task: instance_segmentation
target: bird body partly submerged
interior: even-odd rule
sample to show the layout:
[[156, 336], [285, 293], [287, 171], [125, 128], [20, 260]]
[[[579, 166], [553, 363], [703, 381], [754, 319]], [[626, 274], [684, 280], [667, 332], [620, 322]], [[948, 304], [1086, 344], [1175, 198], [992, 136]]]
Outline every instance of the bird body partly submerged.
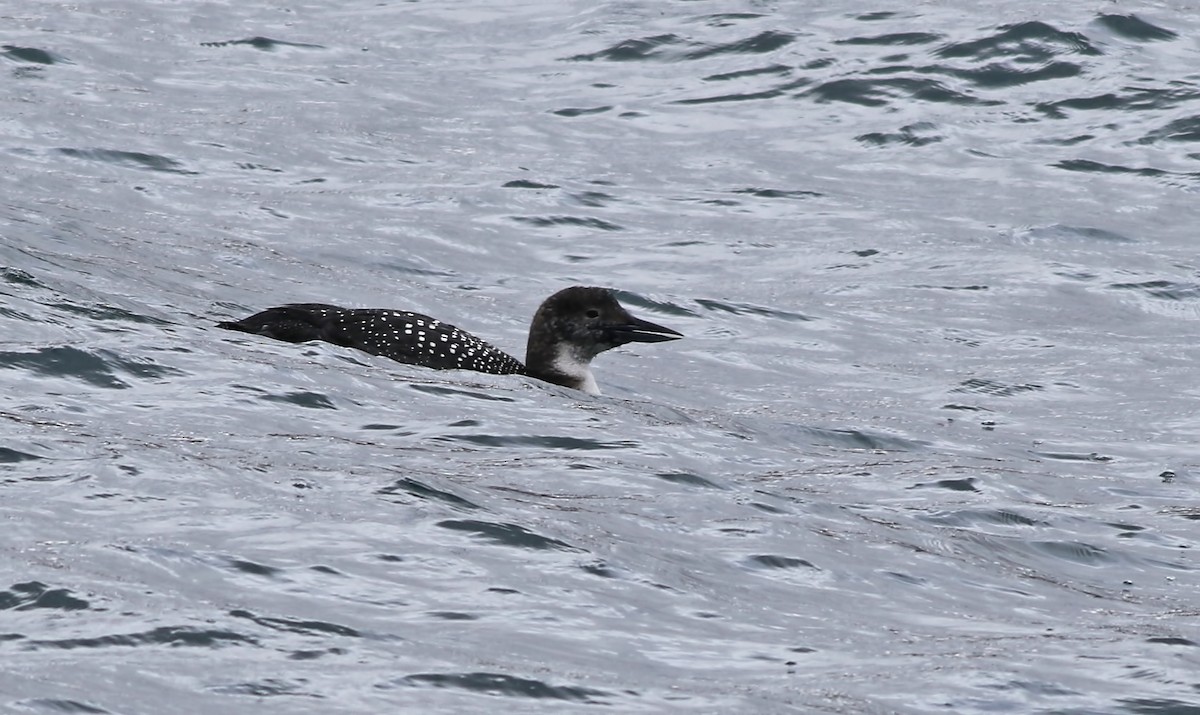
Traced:
[[505, 352], [457, 327], [419, 313], [384, 309], [350, 309], [324, 304], [292, 304], [271, 308], [237, 321], [218, 323], [219, 327], [296, 343], [318, 340], [357, 349], [404, 363], [439, 369], [462, 369], [493, 374], [522, 374], [593, 394], [600, 394], [589, 365], [592, 359], [603, 351], [632, 342], [657, 342], [681, 338], [679, 332], [633, 317], [606, 288], [574, 286], [555, 293], [542, 303], [531, 322], [525, 364]]

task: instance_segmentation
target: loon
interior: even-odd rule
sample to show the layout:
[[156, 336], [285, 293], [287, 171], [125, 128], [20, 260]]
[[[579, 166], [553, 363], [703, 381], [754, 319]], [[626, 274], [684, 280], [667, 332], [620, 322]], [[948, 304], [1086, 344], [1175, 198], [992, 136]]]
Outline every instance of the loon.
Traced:
[[598, 396], [600, 392], [590, 369], [591, 360], [602, 352], [632, 342], [660, 342], [682, 338], [682, 333], [632, 316], [607, 288], [575, 286], [555, 292], [539, 306], [530, 325], [525, 364], [490, 344], [456, 327], [419, 313], [386, 309], [351, 309], [325, 304], [291, 304], [270, 308], [240, 320], [217, 323], [217, 327], [297, 343], [319, 340], [407, 363], [437, 369], [461, 369], [493, 374], [521, 374]]

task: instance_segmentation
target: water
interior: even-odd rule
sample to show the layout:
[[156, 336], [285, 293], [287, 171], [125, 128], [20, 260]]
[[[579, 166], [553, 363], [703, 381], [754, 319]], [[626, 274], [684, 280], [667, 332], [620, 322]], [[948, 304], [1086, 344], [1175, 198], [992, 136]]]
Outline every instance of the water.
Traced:
[[[1194, 251], [1200, 157], [1200, 22], [1188, 6], [1013, 2], [890, 10], [760, 2], [156, 3], [12, 4], [4, 14], [3, 219], [0, 246], [0, 516], [0, 708], [14, 712], [205, 713], [255, 708], [272, 712], [519, 712], [1200, 713], [1196, 539], [1200, 268]], [[212, 323], [292, 300], [429, 312], [519, 353], [529, 316], [543, 296], [572, 283], [615, 285], [634, 312], [688, 334], [686, 341], [606, 352], [596, 363], [601, 399], [517, 377], [431, 372], [324, 345], [292, 346], [214, 330]]]

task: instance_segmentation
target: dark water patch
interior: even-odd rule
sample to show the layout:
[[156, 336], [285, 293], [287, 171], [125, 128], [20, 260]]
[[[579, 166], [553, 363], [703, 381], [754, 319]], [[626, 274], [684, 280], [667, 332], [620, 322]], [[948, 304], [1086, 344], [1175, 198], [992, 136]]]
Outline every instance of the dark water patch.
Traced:
[[0, 464], [12, 464], [27, 461], [32, 461], [45, 459], [45, 457], [5, 447], [0, 447]]
[[724, 489], [726, 488], [705, 478], [689, 472], [661, 472], [654, 475], [654, 476], [671, 483], [707, 488], [718, 489]]
[[715, 56], [729, 54], [761, 54], [770, 53], [783, 48], [795, 42], [796, 36], [789, 33], [768, 30], [744, 39], [729, 43], [711, 45], [684, 53], [683, 58], [690, 60], [703, 59]]
[[1036, 142], [1053, 146], [1062, 146], [1066, 147], [1073, 146], [1095, 139], [1096, 135], [1087, 134], [1082, 135], [1077, 135], [1060, 139], [1043, 139]]
[[97, 713], [102, 714], [112, 712], [99, 706], [68, 699], [57, 699], [40, 698], [27, 700], [16, 701], [12, 704], [22, 711], [30, 710], [39, 712], [46, 711], [57, 713]]
[[[733, 93], [702, 97], [674, 100], [670, 104], [685, 105], [701, 105], [705, 104], [750, 101], [770, 99], [783, 96], [793, 89], [811, 84], [808, 80], [799, 80], [780, 87], [755, 92]], [[737, 205], [735, 204], [715, 204], [719, 205]]]
[[1190, 142], [1200, 141], [1200, 116], [1191, 116], [1184, 118], [1173, 120], [1163, 127], [1148, 133], [1136, 142], [1140, 144], [1151, 144], [1163, 141]]
[[517, 216], [509, 217], [514, 221], [541, 228], [560, 226], [566, 226], [606, 231], [624, 231], [624, 227], [593, 217], [582, 217], [559, 215], [555, 216], [529, 217]]
[[239, 609], [228, 612], [231, 617], [249, 620], [263, 627], [282, 632], [286, 632], [309, 636], [322, 636], [361, 637], [361, 633], [353, 628], [323, 621], [305, 620], [260, 616], [248, 611]]
[[0, 592], [0, 610], [10, 610], [23, 611], [41, 609], [70, 611], [90, 609], [91, 604], [87, 601], [77, 597], [69, 590], [60, 588], [56, 589], [37, 581], [17, 583]]
[[419, 392], [440, 396], [465, 397], [481, 400], [507, 402], [516, 402], [513, 398], [488, 393], [481, 391], [452, 388], [444, 386], [415, 383], [410, 383], [407, 387]]
[[270, 206], [263, 205], [257, 208], [262, 211], [275, 218], [283, 220], [291, 220], [293, 216]]
[[338, 409], [330, 398], [323, 394], [305, 391], [295, 391], [281, 394], [265, 394], [260, 397], [266, 401], [297, 405], [301, 407], [313, 409]]
[[230, 631], [214, 629], [203, 629], [184, 626], [166, 626], [143, 632], [129, 634], [104, 636], [93, 638], [79, 638], [55, 640], [31, 640], [24, 642], [27, 649], [54, 649], [71, 650], [83, 648], [100, 648], [154, 646], [214, 648], [229, 645], [259, 645], [256, 639]]
[[76, 379], [98, 387], [113, 389], [124, 389], [131, 386], [119, 378], [116, 373], [120, 372], [141, 379], [153, 380], [169, 376], [182, 375], [183, 371], [153, 363], [126, 360], [104, 350], [99, 350], [93, 353], [71, 347], [40, 348], [33, 352], [0, 352], [0, 368], [22, 368], [47, 377]]
[[1071, 111], [1098, 111], [1104, 113], [1132, 111], [1166, 110], [1196, 100], [1200, 95], [1200, 91], [1175, 87], [1171, 89], [1143, 88], [1126, 87], [1119, 93], [1106, 93], [1092, 96], [1071, 98], [1047, 102], [1040, 102], [1033, 105], [1034, 109], [1052, 118], [1068, 118]]
[[446, 520], [436, 523], [439, 527], [468, 533], [496, 544], [524, 549], [541, 550], [558, 550], [572, 552], [583, 552], [583, 550], [556, 539], [542, 536], [517, 525], [489, 522], [477, 520]]
[[[250, 162], [239, 162], [235, 164], [237, 169], [247, 171], [263, 171], [271, 173], [284, 173], [284, 170], [278, 167], [271, 166]], [[312, 181], [323, 182], [324, 179], [312, 180]]]
[[[985, 285], [963, 285], [959, 286], [949, 285], [940, 285], [916, 284], [911, 287], [917, 289], [927, 289], [953, 291], [985, 291], [991, 288]], [[975, 347], [979, 346], [978, 341], [960, 341]]]
[[1032, 69], [1020, 69], [998, 63], [991, 64], [975, 69], [966, 70], [958, 69], [946, 69], [946, 73], [984, 89], [994, 89], [1014, 87], [1042, 81], [1071, 78], [1082, 74], [1084, 70], [1082, 66], [1069, 62], [1059, 61], [1048, 63]]
[[1190, 301], [1200, 299], [1200, 284], [1190, 283], [1181, 283], [1165, 280], [1156, 280], [1137, 283], [1120, 283], [1108, 284], [1108, 288], [1117, 290], [1134, 291], [1157, 299], [1173, 301]]
[[[1130, 699], [1118, 699], [1116, 702], [1128, 708], [1128, 712], [1137, 715], [1197, 715], [1200, 711], [1200, 701], [1182, 701], [1175, 699], [1149, 698], [1134, 698]], [[1072, 712], [1066, 715], [1074, 715]]]
[[917, 482], [907, 488], [912, 489], [927, 489], [932, 488], [958, 492], [978, 492], [982, 491], [976, 485], [977, 479], [972, 477], [967, 478], [938, 480], [933, 482]]
[[595, 191], [586, 191], [570, 194], [569, 197], [574, 202], [584, 206], [595, 208], [601, 208], [618, 201], [618, 198], [608, 193]]
[[649, 37], [626, 40], [598, 52], [571, 56], [565, 60], [576, 62], [607, 61], [615, 62], [700, 60], [722, 55], [764, 54], [774, 52], [792, 44], [797, 37], [790, 33], [768, 30], [746, 38], [727, 43], [706, 44], [688, 40], [675, 34], [666, 34]]
[[726, 313], [741, 316], [756, 316], [795, 322], [807, 322], [815, 320], [815, 318], [799, 313], [741, 303], [731, 303], [707, 299], [696, 299], [696, 303], [708, 311]]
[[777, 569], [807, 568], [811, 569], [820, 570], [807, 560], [793, 557], [774, 555], [764, 555], [751, 556], [747, 560], [750, 566], [758, 568]]
[[450, 621], [473, 621], [481, 619], [478, 615], [452, 611], [431, 611], [426, 613], [427, 616], [436, 619]]
[[854, 19], [865, 22], [886, 20], [897, 16], [899, 14], [894, 11], [874, 11], [854, 16]]
[[289, 660], [303, 661], [308, 660], [315, 660], [330, 655], [345, 655], [348, 651], [342, 648], [333, 647], [321, 649], [306, 649], [293, 651], [287, 655]]
[[1075, 462], [1094, 462], [1103, 463], [1113, 461], [1113, 457], [1102, 455], [1096, 452], [1084, 453], [1061, 452], [1039, 451], [1034, 451], [1030, 453], [1039, 457], [1058, 461]]
[[752, 20], [764, 17], [762, 13], [742, 12], [731, 12], [727, 13], [717, 13], [700, 17], [699, 20], [705, 24], [712, 27], [726, 27], [734, 25], [742, 21], [748, 20]]
[[[64, 481], [82, 481], [90, 478], [90, 475], [81, 475], [73, 473], [58, 474], [25, 476], [18, 478], [12, 478], [4, 479], [1, 483], [6, 484], [29, 483], [37, 484], [40, 483], [50, 483]], [[19, 470], [12, 470], [15, 472]]]
[[875, 146], [901, 145], [919, 147], [943, 141], [945, 137], [939, 134], [935, 134], [936, 126], [926, 122], [921, 122], [901, 127], [898, 131], [889, 133], [875, 132], [860, 135], [854, 138], [859, 142]]
[[390, 485], [377, 490], [377, 494], [389, 496], [404, 493], [424, 500], [441, 502], [457, 509], [468, 510], [478, 510], [482, 507], [466, 499], [444, 490], [434, 488], [410, 478], [403, 478]]
[[48, 287], [37, 280], [33, 275], [22, 269], [7, 267], [0, 267], [0, 281], [7, 284], [40, 289], [48, 289]]
[[446, 435], [430, 438], [434, 441], [447, 442], [462, 442], [487, 447], [553, 449], [575, 451], [612, 450], [635, 448], [640, 446], [639, 442], [626, 440], [608, 441], [547, 435], [543, 436], [531, 435], [479, 435]]
[[323, 45], [277, 40], [262, 36], [257, 36], [249, 38], [236, 40], [201, 42], [199, 46], [215, 48], [235, 46], [249, 46], [262, 51], [272, 51], [283, 48], [325, 49]]
[[0, 57], [16, 62], [23, 63], [44, 65], [63, 64], [72, 64], [66, 57], [50, 51], [37, 48], [16, 46], [17, 45], [1, 45]]
[[[1047, 522], [1029, 518], [1010, 510], [1002, 509], [965, 509], [926, 515], [919, 517], [922, 521], [940, 526], [959, 527], [967, 527], [982, 523], [995, 525], [1028, 527], [1035, 526], [1046, 526]], [[976, 488], [966, 491], [978, 491]]]
[[991, 412], [992, 410], [979, 406], [966, 405], [955, 403], [950, 403], [942, 406], [941, 409], [945, 409], [961, 411], [984, 412]]
[[1200, 643], [1183, 637], [1153, 637], [1147, 639], [1147, 643], [1175, 646], [1200, 647]]
[[822, 193], [813, 191], [803, 190], [790, 190], [755, 188], [731, 189], [731, 193], [771, 199], [779, 198], [786, 199], [802, 199], [816, 197], [823, 197]]
[[747, 505], [758, 510], [771, 514], [781, 515], [790, 513], [789, 511], [781, 507], [768, 504], [761, 502], [753, 501], [751, 502], [747, 502]]
[[693, 46], [697, 45], [675, 34], [664, 34], [650, 37], [626, 40], [603, 50], [594, 53], [575, 55], [564, 59], [575, 62], [609, 61], [614, 62], [645, 61], [666, 59], [673, 55], [678, 56], [679, 52], [671, 53], [670, 49], [682, 46]]
[[883, 575], [910, 586], [924, 586], [930, 582], [926, 579], [895, 571], [882, 571]]
[[1200, 173], [1174, 172], [1148, 167], [1133, 167], [1111, 164], [1107, 164], [1091, 160], [1074, 159], [1059, 161], [1049, 166], [1070, 171], [1086, 173], [1123, 174], [1151, 178], [1174, 177], [1189, 179], [1200, 179]]
[[1062, 54], [1076, 54], [1088, 56], [1098, 56], [1104, 54], [1090, 42], [1087, 37], [1079, 33], [1062, 31], [1046, 23], [1037, 20], [1018, 24], [1001, 26], [996, 34], [975, 40], [951, 43], [936, 50], [935, 55], [944, 58], [962, 58], [978, 61], [1000, 58], [1014, 59], [1025, 64], [1046, 62]]
[[842, 78], [823, 83], [801, 93], [801, 97], [809, 97], [818, 102], [842, 102], [868, 107], [880, 107], [899, 101], [914, 100], [937, 103], [947, 103], [961, 105], [993, 105], [1002, 103], [995, 100], [983, 100], [948, 88], [939, 81], [928, 78], [893, 77], [889, 78]]
[[145, 315], [134, 313], [128, 310], [108, 305], [90, 306], [83, 306], [65, 302], [56, 302], [46, 304], [50, 307], [57, 308], [66, 312], [100, 321], [117, 321], [162, 326], [172, 325], [171, 321]]
[[848, 45], [872, 45], [895, 46], [906, 46], [928, 44], [940, 41], [945, 38], [940, 34], [920, 32], [904, 32], [864, 37], [859, 37], [837, 40], [833, 44]]
[[579, 564], [578, 568], [586, 573], [602, 578], [615, 579], [620, 577], [617, 571], [611, 567], [608, 563], [602, 560], [598, 560], [590, 562]]
[[793, 71], [791, 67], [785, 65], [775, 64], [767, 66], [710, 75], [702, 78], [702, 81], [711, 82], [727, 81], [732, 80], [763, 75], [772, 75], [789, 76]]
[[502, 185], [502, 188], [537, 189], [556, 189], [561, 188], [557, 185], [551, 184], [543, 184], [527, 180], [512, 180]]
[[237, 571], [259, 577], [272, 578], [280, 577], [284, 570], [242, 559], [223, 557], [224, 563], [229, 567]]
[[548, 699], [596, 704], [607, 704], [602, 698], [610, 698], [613, 694], [600, 690], [574, 686], [552, 686], [540, 680], [528, 679], [500, 673], [482, 672], [466, 673], [425, 673], [410, 675], [400, 679], [399, 684], [414, 687], [453, 688], [486, 695], [525, 698], [541, 700]]
[[831, 429], [800, 426], [801, 431], [812, 436], [814, 443], [833, 446], [840, 446], [853, 449], [861, 449], [885, 451], [913, 451], [921, 449], [927, 445], [920, 442], [891, 435], [886, 435], [851, 429]]
[[1147, 42], [1171, 40], [1178, 38], [1178, 34], [1170, 30], [1155, 25], [1132, 14], [1128, 15], [1101, 14], [1096, 18], [1099, 24], [1116, 34], [1127, 39], [1139, 42]]
[[428, 268], [418, 264], [414, 261], [408, 261], [395, 257], [373, 262], [372, 265], [404, 275], [439, 278], [455, 278], [459, 275], [453, 271]]
[[1025, 393], [1045, 391], [1045, 386], [1031, 383], [1021, 384], [1007, 384], [994, 380], [979, 378], [972, 378], [963, 382], [949, 392], [954, 393], [961, 393], [982, 394], [995, 397], [1011, 397]]
[[605, 113], [613, 110], [615, 108], [610, 105], [603, 105], [601, 106], [584, 108], [572, 107], [553, 110], [552, 114], [569, 118], [583, 116]]
[[92, 149], [60, 148], [56, 150], [61, 154], [73, 158], [110, 164], [139, 169], [193, 176], [200, 173], [184, 169], [182, 162], [159, 155], [146, 153], [96, 148]]
[[1111, 565], [1117, 561], [1107, 550], [1092, 545], [1080, 542], [1050, 541], [1036, 541], [1030, 543], [1031, 547], [1040, 552], [1055, 558], [1087, 566]]
[[1083, 239], [1089, 241], [1115, 243], [1136, 243], [1137, 239], [1109, 230], [1085, 226], [1075, 226], [1060, 224], [1052, 224], [1050, 225], [1030, 228], [1022, 233], [1021, 237], [1026, 240], [1051, 240], [1055, 241]]
[[219, 694], [256, 697], [299, 696], [322, 699], [322, 695], [304, 691], [303, 681], [295, 683], [273, 678], [269, 678], [259, 681], [252, 681], [223, 685], [209, 686], [206, 691]]

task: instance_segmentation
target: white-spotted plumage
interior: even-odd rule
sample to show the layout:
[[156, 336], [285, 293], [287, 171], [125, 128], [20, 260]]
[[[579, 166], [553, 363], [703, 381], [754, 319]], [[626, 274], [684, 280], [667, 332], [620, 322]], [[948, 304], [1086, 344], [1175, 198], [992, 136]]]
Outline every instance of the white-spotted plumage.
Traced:
[[658, 342], [683, 337], [675, 331], [631, 316], [608, 289], [576, 286], [557, 292], [541, 304], [530, 326], [526, 364], [482, 340], [454, 326], [422, 314], [388, 309], [350, 309], [324, 304], [291, 304], [268, 309], [238, 321], [218, 323], [218, 327], [261, 335], [289, 342], [320, 340], [408, 363], [438, 369], [461, 369], [494, 374], [523, 374], [597, 395], [599, 391], [589, 364], [598, 353], [631, 342]]

